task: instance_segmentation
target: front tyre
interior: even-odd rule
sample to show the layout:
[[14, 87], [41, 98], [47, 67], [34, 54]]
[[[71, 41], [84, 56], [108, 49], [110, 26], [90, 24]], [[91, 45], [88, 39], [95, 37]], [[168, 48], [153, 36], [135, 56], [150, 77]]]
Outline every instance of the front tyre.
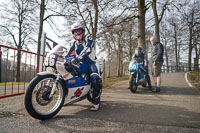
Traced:
[[136, 81], [136, 77], [135, 79], [134, 75], [131, 75], [130, 81], [129, 82], [129, 86], [130, 90], [132, 93], [136, 93], [137, 88]]
[[56, 86], [55, 91], [52, 97], [53, 98], [49, 98], [50, 93], [56, 78], [55, 75], [49, 74], [47, 75], [41, 75], [37, 76], [33, 79], [32, 80], [27, 88], [25, 96], [25, 107], [28, 113], [33, 117], [37, 119], [43, 120], [52, 118], [55, 115], [59, 112], [64, 102], [66, 93], [66, 90], [63, 84], [59, 81], [58, 82]]

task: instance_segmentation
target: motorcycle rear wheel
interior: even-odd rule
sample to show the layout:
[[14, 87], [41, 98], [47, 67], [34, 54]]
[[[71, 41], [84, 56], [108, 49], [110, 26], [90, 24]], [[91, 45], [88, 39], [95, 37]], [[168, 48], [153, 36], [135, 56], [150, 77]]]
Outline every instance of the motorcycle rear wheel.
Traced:
[[50, 100], [49, 96], [54, 82], [55, 82], [56, 77], [54, 75], [50, 74], [47, 75], [41, 75], [37, 76], [33, 79], [32, 80], [27, 88], [24, 101], [27, 112], [34, 118], [41, 120], [49, 119], [56, 115], [60, 110], [61, 109], [65, 99], [66, 91], [66, 90], [63, 85], [59, 80], [58, 83], [57, 83], [55, 92]]

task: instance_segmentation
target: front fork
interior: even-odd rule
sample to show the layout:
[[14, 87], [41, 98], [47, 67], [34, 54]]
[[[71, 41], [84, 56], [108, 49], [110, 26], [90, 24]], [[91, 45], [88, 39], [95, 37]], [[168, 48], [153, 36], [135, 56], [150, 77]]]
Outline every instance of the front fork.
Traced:
[[136, 72], [136, 86], [138, 84], [139, 80], [139, 74], [140, 73]]
[[54, 83], [53, 81], [53, 86], [51, 90], [51, 92], [49, 96], [49, 98], [50, 100], [55, 92], [56, 86], [61, 75], [59, 74], [58, 73], [55, 81]]

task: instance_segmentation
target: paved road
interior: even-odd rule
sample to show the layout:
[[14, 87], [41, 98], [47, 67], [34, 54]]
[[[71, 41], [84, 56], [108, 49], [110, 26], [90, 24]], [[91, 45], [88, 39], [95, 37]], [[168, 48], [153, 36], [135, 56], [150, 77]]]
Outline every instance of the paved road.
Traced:
[[184, 77], [184, 73], [171, 73], [169, 74], [163, 74], [163, 86], [160, 93], [152, 93], [146, 88], [139, 88], [136, 94], [133, 94], [127, 89], [128, 81], [124, 81], [119, 83], [112, 88], [103, 90], [101, 110], [98, 112], [90, 112], [89, 108], [91, 104], [86, 100], [77, 103], [70, 106], [66, 106], [53, 118], [49, 120], [43, 121], [36, 120], [30, 117], [26, 112], [23, 105], [23, 100], [24, 96], [20, 96], [4, 99], [0, 99], [0, 132], [17, 132], [21, 133], [32, 132], [123, 132], [121, 133], [128, 132], [135, 133], [139, 132], [156, 133], [154, 132], [165, 133], [171, 132], [178, 133], [176, 132], [185, 133], [200, 133], [200, 92], [196, 89], [190, 88], [186, 83]]

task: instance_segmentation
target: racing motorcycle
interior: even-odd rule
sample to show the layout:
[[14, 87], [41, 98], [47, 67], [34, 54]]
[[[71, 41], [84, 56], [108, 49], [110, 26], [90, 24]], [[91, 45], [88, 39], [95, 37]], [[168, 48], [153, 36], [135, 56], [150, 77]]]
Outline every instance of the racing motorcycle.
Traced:
[[129, 64], [129, 70], [131, 73], [130, 81], [129, 82], [129, 86], [130, 90], [132, 93], [136, 93], [137, 87], [141, 85], [144, 87], [148, 86], [147, 85], [146, 75], [146, 71], [143, 66], [143, 63], [136, 63], [135, 61], [131, 61]]
[[[46, 71], [38, 73], [36, 77], [33, 78], [27, 88], [24, 101], [27, 112], [34, 118], [42, 120], [49, 119], [56, 115], [61, 109], [65, 105], [69, 105], [73, 103], [77, 102], [86, 98], [93, 103], [94, 99], [92, 96], [93, 90], [92, 86], [90, 82], [90, 76], [86, 73], [88, 73], [88, 65], [83, 63], [79, 61], [78, 64], [73, 64], [71, 59], [75, 59], [77, 56], [76, 54], [68, 55], [68, 49], [61, 45], [57, 45], [47, 54], [44, 65], [46, 69]], [[97, 61], [97, 68], [98, 66], [101, 74], [103, 73], [102, 65], [100, 61]], [[102, 88], [102, 80], [100, 79], [99, 83]]]

